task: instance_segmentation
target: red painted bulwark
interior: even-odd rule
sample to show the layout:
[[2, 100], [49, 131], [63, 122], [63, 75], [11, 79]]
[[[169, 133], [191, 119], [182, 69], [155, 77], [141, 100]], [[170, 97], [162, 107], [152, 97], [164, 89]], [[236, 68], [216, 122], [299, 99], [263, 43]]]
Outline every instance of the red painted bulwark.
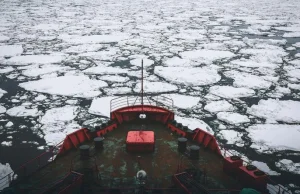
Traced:
[[216, 140], [214, 136], [207, 132], [199, 128], [197, 128], [196, 130], [195, 128], [195, 133], [193, 137], [193, 140], [197, 141], [200, 144], [205, 145], [203, 146], [213, 151], [222, 156], [220, 149]]
[[112, 124], [103, 128], [96, 132], [96, 136], [102, 136], [111, 131], [117, 128], [117, 124], [115, 123]]
[[263, 190], [266, 189], [267, 185], [268, 177], [266, 174], [258, 176], [253, 173], [260, 170], [257, 170], [251, 171], [246, 168], [246, 166], [242, 166], [240, 167], [239, 168], [238, 177], [240, 181], [241, 181], [244, 186], [251, 187], [259, 190]]
[[186, 137], [186, 132], [184, 131], [180, 128], [178, 128], [173, 125], [169, 123], [168, 126], [169, 130], [170, 128], [172, 132], [176, 132], [177, 134], [182, 136], [185, 137]]
[[243, 161], [242, 159], [232, 160], [231, 157], [225, 157], [223, 163], [223, 171], [228, 174], [231, 175], [236, 175], [238, 173], [239, 167], [241, 167], [243, 165]]
[[143, 105], [137, 105], [135, 106], [130, 106], [121, 108], [114, 111], [110, 113], [111, 120], [117, 120], [120, 124], [125, 121], [129, 121], [140, 118], [139, 117], [139, 113], [140, 115], [142, 113], [147, 115], [147, 118], [149, 118], [153, 120], [159, 121], [163, 123], [167, 123], [170, 120], [174, 119], [174, 113], [164, 108], [155, 106], [147, 105], [141, 106]]
[[66, 136], [66, 137], [58, 153], [58, 155], [62, 154], [74, 148], [76, 148], [82, 143], [86, 141], [91, 139], [91, 135], [89, 134], [88, 129], [84, 128], [82, 128]]

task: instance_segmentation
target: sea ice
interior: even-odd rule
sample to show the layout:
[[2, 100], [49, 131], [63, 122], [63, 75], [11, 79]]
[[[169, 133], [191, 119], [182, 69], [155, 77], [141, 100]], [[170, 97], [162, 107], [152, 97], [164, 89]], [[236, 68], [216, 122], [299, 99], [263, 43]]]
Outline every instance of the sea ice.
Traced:
[[115, 67], [108, 67], [103, 65], [99, 65], [99, 66], [89, 68], [83, 71], [84, 73], [89, 74], [119, 74], [126, 73], [129, 72], [125, 69], [123, 69]]
[[221, 78], [216, 69], [207, 67], [200, 68], [200, 67], [195, 68], [177, 67], [166, 67], [156, 66], [154, 70], [154, 73], [172, 82], [173, 83], [189, 85], [195, 86], [202, 85], [207, 85], [212, 84], [218, 82]]
[[71, 43], [79, 44], [98, 43], [112, 43], [117, 42], [128, 39], [130, 37], [126, 34], [122, 33], [114, 33], [116, 34], [104, 35], [98, 35], [84, 36], [66, 35], [62, 35], [57, 38], [61, 39], [66, 42]]
[[223, 74], [234, 79], [234, 81], [233, 85], [237, 87], [243, 87], [257, 89], [265, 89], [270, 87], [272, 83], [268, 81], [265, 80], [262, 76], [258, 76], [242, 72], [236, 71], [228, 71]]
[[4, 126], [8, 128], [13, 126], [14, 125], [13, 122], [9, 121], [10, 122], [6, 122], [8, 123]]
[[72, 46], [64, 50], [65, 53], [78, 53], [80, 54], [86, 52], [94, 52], [99, 50], [104, 47], [103, 46], [102, 44], [82, 44], [80, 45]]
[[[300, 42], [298, 42], [292, 45], [295, 47], [299, 47], [300, 49]], [[300, 31], [300, 30], [299, 29], [299, 31]]]
[[264, 118], [270, 121], [281, 121], [289, 123], [300, 123], [300, 117], [299, 112], [300, 106], [300, 102], [296, 101], [289, 100], [283, 101], [273, 99], [270, 99], [266, 100], [260, 100], [257, 105], [252, 105], [249, 109], [248, 107], [247, 113], [251, 114], [258, 117]]
[[126, 82], [130, 80], [128, 79], [130, 78], [126, 77], [111, 75], [103, 75], [105, 76], [101, 76], [100, 79], [105, 81], [116, 82]]
[[12, 146], [12, 141], [4, 141], [0, 144], [3, 146], [7, 146], [6, 147]]
[[7, 179], [7, 181], [3, 179], [2, 178], [6, 176], [8, 174], [13, 172], [13, 171], [8, 163], [4, 164], [0, 163], [0, 181], [1, 179], [0, 184], [0, 190], [5, 189], [3, 188], [9, 187], [9, 182]]
[[255, 166], [262, 171], [268, 174], [268, 175], [275, 176], [279, 175], [281, 174], [275, 171], [272, 171], [266, 163], [258, 161], [253, 161], [251, 164]]
[[197, 105], [200, 100], [200, 98], [199, 97], [189, 96], [177, 94], [169, 94], [165, 96], [169, 97], [173, 100], [174, 106], [175, 106], [179, 108], [185, 109], [189, 109]]
[[0, 69], [0, 74], [3, 74], [8, 73], [14, 71], [14, 68], [12, 67], [8, 67]]
[[128, 87], [113, 87], [111, 88], [105, 88], [104, 91], [107, 95], [124, 94], [128, 94], [132, 93], [132, 88]]
[[23, 53], [23, 50], [22, 45], [2, 45], [4, 46], [0, 46], [0, 57], [10, 57], [19, 55]]
[[211, 50], [204, 49], [200, 50], [186, 51], [179, 54], [185, 59], [189, 59], [194, 60], [200, 63], [210, 64], [211, 63], [216, 60], [227, 58], [227, 59], [232, 57], [236, 55], [235, 54], [229, 51], [223, 51]]
[[99, 89], [107, 86], [107, 83], [100, 80], [92, 80], [90, 79], [86, 76], [75, 76], [69, 75], [71, 76], [63, 76], [51, 78], [46, 78], [39, 80], [35, 81], [31, 81], [19, 84], [20, 87], [22, 87], [27, 90], [59, 95], [76, 97], [80, 97], [89, 98], [97, 96], [101, 94], [101, 90], [100, 92]]
[[80, 126], [74, 122], [74, 120], [77, 115], [78, 111], [78, 107], [74, 106], [67, 105], [62, 107], [57, 108], [53, 108], [46, 111], [45, 115], [41, 118], [40, 123], [44, 125], [40, 128], [43, 132], [45, 141], [49, 144], [55, 145], [63, 140], [66, 136], [66, 135], [79, 129], [80, 129]]
[[234, 109], [233, 105], [228, 102], [229, 101], [223, 100], [219, 100], [221, 101], [213, 101], [208, 103], [204, 108], [206, 110], [213, 113], [216, 112], [233, 111]]
[[248, 117], [244, 115], [238, 114], [240, 113], [226, 112], [219, 112], [218, 114], [217, 112], [217, 117], [220, 121], [221, 120], [230, 124], [234, 124], [249, 123], [250, 121]]
[[0, 105], [0, 114], [5, 113], [6, 112], [6, 108], [5, 107]]
[[283, 37], [300, 37], [300, 32], [291, 32], [287, 33], [285, 33], [284, 32]]
[[49, 110], [47, 110], [45, 114], [42, 118], [40, 122], [43, 124], [52, 124], [62, 122], [69, 121], [73, 120], [76, 116], [78, 111], [77, 112], [78, 107], [74, 106], [70, 106], [68, 105], [66, 106], [57, 108], [53, 108]]
[[40, 94], [34, 99], [37, 101], [43, 101], [48, 98], [44, 95]]
[[6, 36], [0, 34], [0, 42], [2, 42], [10, 40], [10, 38]]
[[146, 67], [150, 66], [154, 64], [154, 61], [146, 58], [136, 58], [136, 59], [131, 60], [130, 63], [132, 65], [141, 67], [141, 63], [142, 59], [143, 59], [143, 63], [144, 67]]
[[39, 112], [37, 108], [33, 108], [33, 109], [26, 108], [26, 106], [15, 106], [15, 107], [8, 109], [6, 113], [11, 116], [16, 117], [35, 117], [39, 116]]
[[222, 130], [217, 134], [220, 135], [222, 138], [223, 139], [227, 140], [227, 144], [232, 144], [243, 143], [243, 140], [241, 138], [243, 134], [242, 134], [239, 132], [232, 130]]
[[179, 123], [181, 123], [185, 126], [186, 126], [191, 130], [195, 130], [193, 129], [199, 128], [213, 135], [214, 135], [214, 132], [210, 126], [203, 121], [199, 119], [190, 117], [189, 118], [177, 116], [175, 116], [175, 120]]
[[10, 65], [22, 65], [39, 64], [37, 65], [43, 64], [60, 63], [66, 58], [62, 55], [25, 55], [23, 56], [15, 56], [9, 59], [3, 61], [3, 64]]
[[[167, 92], [174, 91], [178, 90], [178, 87], [176, 85], [168, 84], [170, 83], [158, 82], [145, 82], [144, 84], [144, 88], [145, 92], [150, 93]], [[135, 92], [140, 92], [141, 90], [141, 84], [139, 83], [137, 83], [135, 88], [134, 89]]]
[[246, 88], [238, 88], [230, 86], [212, 86], [209, 91], [210, 93], [211, 94], [225, 98], [231, 99], [232, 98], [236, 98], [252, 96], [255, 94], [254, 90]]
[[[92, 114], [99, 115], [103, 116], [110, 117], [110, 104], [112, 99], [117, 98], [117, 97], [110, 96], [108, 97], [101, 97], [93, 99], [93, 100], [89, 109], [88, 112]], [[127, 106], [126, 102], [123, 103], [125, 104], [121, 104], [119, 105]], [[117, 108], [116, 106], [115, 108]]]
[[30, 77], [34, 77], [38, 76], [55, 72], [60, 71], [64, 71], [71, 68], [67, 67], [66, 67], [54, 65], [49, 65], [37, 66], [33, 65], [32, 67], [22, 72], [23, 75]]
[[255, 48], [247, 49], [242, 49], [239, 53], [251, 55], [250, 60], [260, 63], [282, 63], [283, 61], [283, 59], [282, 58], [287, 55], [287, 54], [283, 48], [277, 46], [269, 45], [263, 45], [267, 47], [266, 48], [262, 47], [264, 48], [253, 49]]
[[280, 168], [281, 170], [290, 172], [294, 174], [300, 174], [300, 163], [296, 163], [291, 160], [287, 159], [283, 159], [275, 163], [276, 167]]
[[189, 67], [190, 63], [190, 60], [186, 59], [183, 59], [178, 57], [174, 57], [172, 58], [166, 58], [164, 63], [168, 66], [170, 67], [177, 66], [182, 66]]
[[4, 94], [8, 93], [4, 90], [0, 89], [0, 99]]
[[292, 89], [299, 90], [300, 90], [300, 84], [288, 84], [288, 87]]
[[259, 125], [254, 125], [247, 128], [246, 131], [250, 133], [249, 134], [248, 136], [252, 139], [253, 144], [258, 146], [253, 147], [255, 148], [260, 152], [264, 152], [264, 151], [269, 149], [286, 150], [291, 150], [300, 151], [300, 142], [298, 138], [300, 135], [300, 126], [298, 125], [273, 124], [257, 124]]

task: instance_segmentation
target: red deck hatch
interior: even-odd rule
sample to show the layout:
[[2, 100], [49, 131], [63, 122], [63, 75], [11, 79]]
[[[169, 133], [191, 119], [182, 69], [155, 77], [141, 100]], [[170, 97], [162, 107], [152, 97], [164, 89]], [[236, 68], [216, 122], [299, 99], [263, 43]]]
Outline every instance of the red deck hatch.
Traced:
[[141, 152], [148, 151], [154, 151], [155, 140], [153, 131], [129, 131], [127, 135], [126, 144], [127, 151], [137, 151]]

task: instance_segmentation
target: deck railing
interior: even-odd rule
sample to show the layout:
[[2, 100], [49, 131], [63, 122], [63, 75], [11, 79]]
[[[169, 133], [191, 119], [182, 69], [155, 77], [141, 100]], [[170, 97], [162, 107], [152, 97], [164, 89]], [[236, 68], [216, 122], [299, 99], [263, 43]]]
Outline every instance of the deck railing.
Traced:
[[149, 105], [156, 106], [168, 109], [169, 110], [173, 110], [173, 101], [171, 98], [164, 96], [160, 96], [162, 95], [158, 96], [144, 96], [143, 98], [140, 96], [130, 96], [118, 97], [111, 100], [110, 105], [110, 112], [112, 112], [118, 109], [125, 107], [133, 106], [138, 105], [142, 105], [142, 101], [143, 101], [143, 105]]
[[[275, 186], [268, 186], [267, 189], [269, 190], [270, 194], [291, 194], [293, 193], [281, 185], [276, 183], [276, 182], [271, 179], [269, 174], [263, 170], [256, 167], [260, 170], [264, 172], [269, 175], [269, 183], [270, 183]], [[228, 157], [232, 156], [237, 155], [228, 150], [222, 145], [219, 142], [219, 147], [223, 156], [224, 157]], [[241, 157], [243, 160], [243, 165], [249, 165], [253, 163], [249, 160], [249, 159], [245, 157]]]
[[55, 158], [63, 142], [62, 140], [61, 142], [56, 145], [52, 147], [35, 158], [32, 159], [23, 164], [17, 169], [10, 173], [0, 179], [0, 192], [5, 188], [7, 187], [14, 181], [18, 182], [26, 178], [30, 175], [34, 173], [41, 168], [52, 162]]

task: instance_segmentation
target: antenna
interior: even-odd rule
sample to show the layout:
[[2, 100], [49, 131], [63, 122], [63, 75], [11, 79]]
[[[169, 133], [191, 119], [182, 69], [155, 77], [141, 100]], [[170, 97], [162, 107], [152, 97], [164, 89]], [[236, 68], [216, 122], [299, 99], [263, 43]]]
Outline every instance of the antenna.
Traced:
[[141, 75], [141, 97], [142, 111], [143, 109], [143, 104], [144, 106], [143, 99], [144, 95], [143, 82], [143, 58], [141, 62], [142, 62], [142, 67], [141, 72], [142, 70]]

